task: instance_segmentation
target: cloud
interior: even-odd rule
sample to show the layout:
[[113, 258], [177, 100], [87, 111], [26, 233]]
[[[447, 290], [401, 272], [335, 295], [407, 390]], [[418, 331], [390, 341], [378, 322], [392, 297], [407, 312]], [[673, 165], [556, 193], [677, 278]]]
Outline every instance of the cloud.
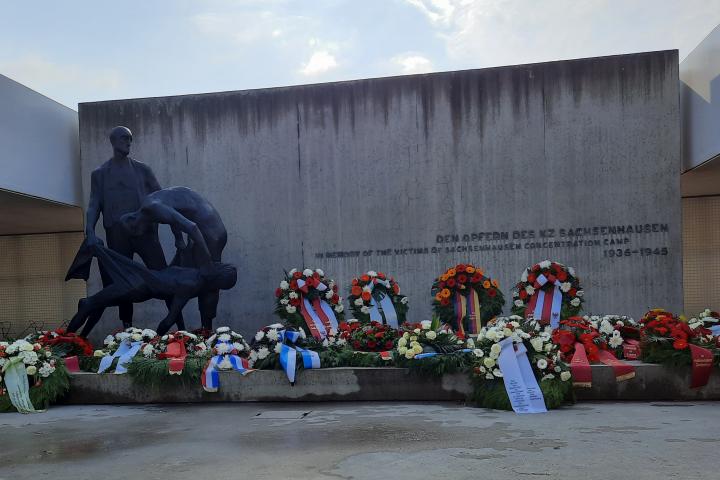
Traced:
[[111, 69], [96, 69], [70, 64], [60, 64], [52, 62], [39, 55], [29, 54], [19, 58], [0, 63], [0, 72], [18, 82], [23, 84], [72, 108], [77, 108], [75, 96], [71, 100], [65, 95], [69, 92], [84, 92], [89, 95], [101, 91], [105, 97], [108, 92], [117, 91], [123, 84], [123, 78], [118, 71]]
[[400, 67], [402, 74], [411, 74], [426, 73], [434, 71], [433, 63], [427, 58], [421, 55], [412, 53], [405, 53], [392, 58], [392, 61], [395, 65]]
[[[422, 13], [434, 24], [448, 25], [452, 21], [453, 15], [456, 9], [455, 1], [451, 0], [404, 0], [409, 4], [418, 9]], [[459, 3], [468, 3], [467, 1]]]
[[308, 62], [304, 63], [300, 71], [304, 76], [313, 76], [325, 73], [338, 67], [338, 63], [334, 55], [325, 50], [313, 52]]

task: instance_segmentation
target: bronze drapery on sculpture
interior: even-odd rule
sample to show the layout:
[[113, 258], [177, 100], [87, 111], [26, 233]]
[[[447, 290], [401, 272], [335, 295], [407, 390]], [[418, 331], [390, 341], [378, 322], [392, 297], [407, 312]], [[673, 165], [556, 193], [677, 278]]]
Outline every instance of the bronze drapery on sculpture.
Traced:
[[[84, 324], [82, 335], [87, 336], [108, 306], [118, 306], [120, 319], [124, 327], [132, 326], [133, 304], [156, 298], [165, 300], [169, 311], [168, 315], [160, 324], [157, 331], [164, 333], [175, 323], [179, 329], [185, 329], [181, 309], [189, 299], [197, 297], [203, 328], [212, 329], [212, 322], [216, 315], [220, 289], [231, 289], [236, 280], [233, 265], [220, 264], [222, 252], [227, 241], [227, 232], [219, 214], [207, 200], [187, 187], [174, 187], [162, 189], [148, 166], [129, 157], [132, 135], [128, 128], [120, 126], [112, 129], [109, 136], [114, 156], [92, 172], [90, 198], [86, 216], [86, 237], [66, 277], [88, 279], [92, 258], [97, 258], [104, 289], [94, 295], [80, 301], [77, 312], [67, 329], [73, 333]], [[157, 223], [167, 223], [173, 231], [177, 252], [170, 268], [167, 265], [157, 232]], [[107, 248], [95, 233], [95, 226], [101, 214], [106, 234]], [[189, 290], [180, 289], [176, 295], [171, 287], [176, 281], [181, 283], [175, 287], [187, 286]], [[144, 266], [132, 260], [136, 252], [146, 265]], [[224, 281], [211, 280], [219, 275], [223, 277]], [[182, 234], [188, 237], [187, 245]]]

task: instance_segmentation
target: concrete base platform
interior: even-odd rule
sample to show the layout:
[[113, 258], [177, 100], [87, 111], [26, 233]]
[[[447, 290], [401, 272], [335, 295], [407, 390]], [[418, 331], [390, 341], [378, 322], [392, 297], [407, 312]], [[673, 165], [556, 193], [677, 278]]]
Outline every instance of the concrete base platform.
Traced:
[[[282, 371], [256, 371], [244, 376], [234, 372], [220, 372], [220, 390], [215, 393], [206, 393], [200, 385], [172, 386], [159, 389], [145, 387], [133, 382], [128, 375], [80, 373], [72, 375], [71, 391], [62, 403], [71, 404], [237, 402], [300, 401], [463, 401], [472, 389], [470, 380], [466, 374], [450, 374], [439, 378], [418, 375], [401, 368], [331, 368], [299, 371], [295, 386], [291, 386]], [[636, 378], [624, 382], [616, 383], [611, 366], [592, 365], [593, 388], [576, 388], [577, 400], [720, 400], [720, 375], [714, 374], [707, 386], [690, 390], [690, 368], [672, 369], [658, 365], [631, 362], [636, 368]]]

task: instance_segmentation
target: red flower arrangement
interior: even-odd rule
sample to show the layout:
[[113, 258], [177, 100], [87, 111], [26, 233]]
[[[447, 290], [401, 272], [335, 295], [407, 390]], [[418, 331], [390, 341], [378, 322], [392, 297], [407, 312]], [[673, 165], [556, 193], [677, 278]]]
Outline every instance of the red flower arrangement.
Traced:
[[44, 346], [50, 347], [59, 357], [72, 356], [92, 356], [94, 351], [92, 344], [86, 338], [76, 334], [66, 332], [65, 329], [59, 328], [52, 331], [47, 331], [37, 332], [37, 337], [34, 341]]
[[340, 338], [345, 339], [352, 349], [357, 351], [374, 352], [379, 352], [392, 350], [399, 333], [387, 325], [372, 321], [368, 324], [363, 324], [357, 321], [339, 323]]
[[558, 344], [563, 361], [569, 362], [572, 358], [575, 351], [575, 343], [579, 342], [584, 346], [589, 362], [599, 361], [599, 355], [600, 350], [608, 350], [608, 345], [604, 338], [596, 328], [592, 326], [589, 321], [581, 317], [572, 317], [565, 320], [560, 320], [560, 327], [554, 330], [552, 336], [553, 343]]
[[689, 342], [696, 340], [692, 343], [703, 343], [704, 338], [712, 337], [712, 332], [708, 329], [702, 326], [693, 329], [685, 322], [677, 318], [671, 313], [661, 309], [655, 309], [646, 313], [640, 321], [641, 327], [641, 335], [645, 343], [654, 342], [667, 342], [672, 341], [672, 347], [676, 350], [684, 350], [689, 348]]

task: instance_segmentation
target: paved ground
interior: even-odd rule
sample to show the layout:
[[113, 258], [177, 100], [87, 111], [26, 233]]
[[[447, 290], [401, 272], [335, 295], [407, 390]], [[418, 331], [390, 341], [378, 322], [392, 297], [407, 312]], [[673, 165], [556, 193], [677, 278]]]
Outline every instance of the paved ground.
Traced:
[[424, 404], [365, 403], [173, 405], [145, 406], [63, 406], [38, 415], [0, 414], [0, 479], [169, 479], [174, 480], [291, 478], [296, 479], [510, 479], [537, 478], [564, 479], [719, 479], [717, 458], [720, 445], [720, 403], [656, 403], [585, 403], [542, 415], [519, 416], [512, 413], [471, 408], [448, 403]]

